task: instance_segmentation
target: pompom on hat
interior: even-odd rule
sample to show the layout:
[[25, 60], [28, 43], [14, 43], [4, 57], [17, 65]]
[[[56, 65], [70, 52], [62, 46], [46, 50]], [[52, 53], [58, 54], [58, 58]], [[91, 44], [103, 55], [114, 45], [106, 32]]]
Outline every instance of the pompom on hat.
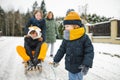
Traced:
[[81, 21], [81, 19], [79, 15], [79, 14], [74, 11], [70, 11], [66, 16], [64, 19], [63, 24], [66, 25], [73, 25], [71, 24], [76, 25], [80, 25], [78, 26], [83, 27], [83, 25]]

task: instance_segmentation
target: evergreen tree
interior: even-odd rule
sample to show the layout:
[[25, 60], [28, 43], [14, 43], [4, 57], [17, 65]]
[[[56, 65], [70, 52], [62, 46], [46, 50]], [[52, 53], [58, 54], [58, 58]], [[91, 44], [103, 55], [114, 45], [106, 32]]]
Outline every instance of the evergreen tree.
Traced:
[[0, 30], [4, 36], [5, 33], [5, 13], [1, 6], [0, 7]]
[[41, 6], [40, 9], [41, 9], [43, 13], [43, 17], [47, 16], [46, 15], [46, 11], [47, 12], [44, 0], [41, 2]]
[[13, 30], [15, 25], [15, 18], [14, 11], [10, 11], [8, 12], [6, 18], [7, 16], [7, 28], [6, 26], [7, 30], [6, 28], [7, 34], [7, 36], [14, 36], [13, 32], [14, 33], [13, 31], [15, 30]]
[[35, 1], [32, 7], [33, 8], [33, 12], [37, 9], [38, 5], [37, 1]]
[[14, 13], [15, 17], [15, 22], [14, 31], [13, 32], [14, 36], [20, 36], [22, 33], [21, 34], [22, 30], [21, 22], [22, 24], [21, 20], [21, 16], [19, 10]]
[[30, 9], [28, 9], [26, 14], [25, 15], [24, 20], [25, 18], [25, 25], [28, 21], [32, 16], [32, 13], [28, 10]]
[[59, 38], [62, 39], [63, 37], [63, 35], [64, 27], [62, 23], [61, 22], [59, 28], [58, 26]]
[[107, 18], [104, 16], [101, 17], [95, 14], [90, 15], [92, 14], [88, 14], [86, 19], [88, 23], [94, 24], [95, 23], [104, 22], [105, 21], [109, 21], [110, 18]]

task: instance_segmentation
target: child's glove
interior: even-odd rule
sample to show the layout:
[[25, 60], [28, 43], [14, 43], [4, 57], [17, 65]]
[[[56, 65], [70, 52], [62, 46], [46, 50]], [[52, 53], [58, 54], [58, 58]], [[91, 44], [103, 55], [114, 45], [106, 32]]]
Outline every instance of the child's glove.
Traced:
[[42, 37], [37, 40], [39, 41], [43, 41], [43, 38]]
[[84, 76], [85, 75], [88, 73], [89, 67], [88, 67], [84, 65], [80, 65], [79, 68], [80, 70], [81, 68], [81, 72]]
[[58, 67], [59, 63], [53, 62], [53, 67]]
[[53, 62], [48, 63], [54, 65], [52, 66], [56, 68], [57, 66], [58, 68], [59, 63]]

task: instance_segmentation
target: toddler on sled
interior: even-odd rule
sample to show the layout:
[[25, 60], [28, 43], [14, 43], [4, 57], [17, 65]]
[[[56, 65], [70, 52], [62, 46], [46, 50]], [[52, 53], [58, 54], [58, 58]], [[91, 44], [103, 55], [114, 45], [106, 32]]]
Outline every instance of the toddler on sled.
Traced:
[[31, 26], [33, 27], [29, 27], [29, 30], [27, 35], [25, 36], [24, 37], [24, 46], [25, 47], [19, 46], [18, 45], [16, 49], [18, 53], [23, 59], [25, 64], [26, 63], [27, 64], [26, 69], [29, 70], [33, 67], [42, 67], [41, 61], [44, 61], [46, 54], [47, 48], [47, 44], [46, 43], [42, 41], [42, 36], [41, 38], [42, 32], [41, 34], [41, 29], [36, 26]]

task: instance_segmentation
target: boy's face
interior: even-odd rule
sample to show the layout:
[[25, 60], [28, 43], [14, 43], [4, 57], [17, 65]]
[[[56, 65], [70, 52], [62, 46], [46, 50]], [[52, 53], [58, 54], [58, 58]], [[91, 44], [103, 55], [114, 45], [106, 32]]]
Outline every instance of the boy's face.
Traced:
[[34, 37], [32, 38], [37, 37], [37, 33], [35, 32], [36, 33], [32, 33], [31, 36]]
[[42, 18], [41, 14], [42, 13], [38, 12], [35, 14], [35, 18], [38, 20], [41, 20]]
[[70, 30], [74, 29], [73, 25], [65, 25], [65, 30]]

